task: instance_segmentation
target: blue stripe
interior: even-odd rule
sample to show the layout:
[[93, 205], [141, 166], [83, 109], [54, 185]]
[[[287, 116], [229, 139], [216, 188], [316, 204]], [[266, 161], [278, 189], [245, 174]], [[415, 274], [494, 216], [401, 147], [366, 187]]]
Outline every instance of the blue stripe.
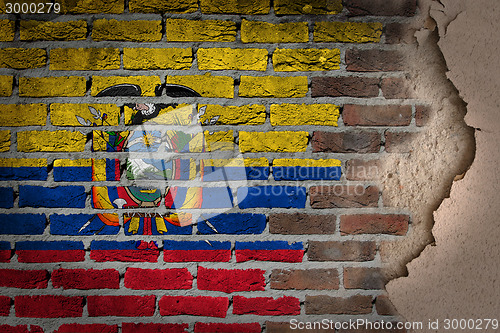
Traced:
[[13, 207], [14, 199], [14, 193], [13, 188], [7, 187], [0, 187], [0, 208], [11, 208]]
[[25, 234], [32, 235], [40, 235], [44, 232], [46, 224], [46, 218], [44, 214], [0, 214], [0, 234], [10, 234], [21, 235]]
[[246, 250], [244, 249], [252, 250], [303, 250], [303, 242], [297, 242], [289, 244], [287, 241], [269, 241], [247, 242], [238, 242], [238, 240], [235, 244], [235, 250]]
[[0, 250], [11, 250], [11, 247], [10, 242], [4, 241], [0, 241]]
[[[188, 180], [190, 179], [190, 175], [191, 161], [188, 159], [180, 159], [180, 180]], [[175, 177], [175, 172], [174, 175]]]
[[105, 169], [106, 175], [106, 180], [108, 181], [112, 181], [116, 180], [116, 174], [115, 170], [116, 162], [118, 162], [114, 159], [106, 159], [106, 165]]
[[277, 167], [273, 167], [273, 175], [275, 180], [340, 180], [341, 174], [341, 166], [331, 167], [312, 167], [290, 166], [279, 166]]
[[269, 175], [269, 167], [221, 167], [205, 166], [203, 169], [203, 181], [214, 181], [237, 180], [264, 180], [268, 179]]
[[134, 241], [126, 241], [122, 242], [112, 241], [92, 241], [90, 247], [91, 250], [137, 250], [136, 243], [138, 242]]
[[[266, 216], [263, 214], [221, 214], [217, 215], [211, 214], [205, 214], [198, 219], [198, 231], [202, 234], [259, 234], [263, 232], [266, 226]], [[205, 222], [208, 221], [217, 231], [215, 231]]]
[[[118, 234], [120, 227], [118, 226], [109, 226], [104, 224], [98, 217], [98, 215], [90, 214], [82, 214], [60, 215], [55, 214], [50, 216], [50, 233], [54, 235], [93, 235], [97, 233], [100, 235], [113, 235]], [[80, 233], [79, 230], [90, 220], [90, 224], [86, 226]]]
[[73, 241], [53, 241], [49, 242], [41, 241], [23, 241], [16, 243], [16, 250], [84, 250], [84, 246], [83, 242]]
[[50, 188], [38, 186], [27, 186], [19, 186], [19, 207], [37, 207], [60, 208], [85, 208], [86, 194], [84, 186], [70, 186]]
[[[165, 220], [165, 224], [167, 229], [167, 233], [160, 234], [157, 229], [156, 224], [155, 218], [151, 218], [152, 225], [151, 229], [153, 235], [192, 235], [192, 225], [185, 226], [183, 227], [172, 224]], [[125, 224], [124, 229], [127, 236], [131, 235], [135, 235], [139, 234], [140, 235], [144, 234], [144, 228], [145, 218], [141, 217], [139, 221], [139, 228], [137, 234], [134, 234], [128, 231], [129, 227], [130, 221]]]
[[223, 242], [217, 241], [210, 241], [209, 240], [210, 244], [204, 241], [178, 241], [164, 240], [164, 250], [231, 250], [231, 243], [228, 241]]
[[240, 187], [237, 191], [237, 195], [239, 207], [243, 209], [248, 208], [305, 208], [306, 198], [306, 187], [282, 186], [256, 186], [254, 187]]
[[0, 180], [46, 180], [48, 173], [46, 167], [0, 167]]
[[92, 181], [92, 166], [62, 166], [60, 167], [54, 167], [53, 176], [54, 174], [54, 180], [58, 182], [61, 181], [66, 181], [70, 182], [77, 181]]
[[202, 208], [208, 209], [209, 208], [233, 208], [233, 197], [230, 188], [224, 187], [215, 187], [213, 188], [203, 188], [203, 199]]

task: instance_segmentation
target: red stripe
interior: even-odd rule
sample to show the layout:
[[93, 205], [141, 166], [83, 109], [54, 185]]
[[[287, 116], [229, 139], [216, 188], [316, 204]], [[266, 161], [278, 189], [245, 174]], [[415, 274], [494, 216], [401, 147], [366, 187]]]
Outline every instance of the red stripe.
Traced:
[[251, 260], [262, 261], [268, 261], [291, 262], [302, 262], [304, 250], [250, 250], [247, 249], [243, 250], [236, 250], [235, 253], [237, 262], [242, 262]]
[[144, 223], [143, 234], [146, 235], [152, 235], [152, 228], [151, 223], [152, 225], [152, 219], [148, 217], [145, 217], [144, 219]]
[[181, 169], [181, 163], [180, 159], [174, 159], [173, 162], [175, 170], [175, 177], [172, 179], [180, 179]]
[[10, 262], [11, 252], [11, 250], [0, 250], [0, 262]]
[[226, 262], [230, 261], [231, 257], [231, 250], [164, 250], [164, 262], [189, 262], [191, 261], [196, 262]]
[[85, 250], [19, 250], [15, 252], [18, 256], [18, 262], [33, 263], [65, 262], [77, 262], [85, 260]]
[[120, 164], [118, 159], [116, 159], [114, 160], [115, 166], [115, 180], [120, 180]]
[[131, 262], [157, 262], [159, 254], [159, 250], [91, 250], [90, 254], [90, 258], [95, 261], [100, 262], [114, 261]]

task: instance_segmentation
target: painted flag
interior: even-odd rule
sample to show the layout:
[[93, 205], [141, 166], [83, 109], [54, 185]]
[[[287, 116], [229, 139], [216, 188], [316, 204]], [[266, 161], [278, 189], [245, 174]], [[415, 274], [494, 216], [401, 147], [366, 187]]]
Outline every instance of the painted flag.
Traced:
[[247, 242], [237, 242], [235, 244], [235, 253], [237, 262], [243, 262], [252, 260], [263, 261], [295, 262], [302, 262], [304, 251], [302, 242], [297, 242], [289, 244], [287, 241], [269, 241]]
[[119, 225], [119, 219], [117, 214], [76, 214], [64, 215], [54, 214], [50, 216], [50, 233], [53, 235], [71, 235], [75, 236], [96, 235], [114, 235], [118, 234], [120, 228]]
[[0, 234], [25, 235], [40, 235], [44, 232], [46, 224], [46, 218], [44, 214], [0, 214]]
[[66, 181], [70, 182], [81, 181], [112, 181], [120, 179], [120, 163], [118, 159], [79, 159], [75, 160], [65, 159], [58, 159], [54, 161], [54, 169], [53, 173], [55, 181]]
[[128, 140], [130, 133], [129, 131], [115, 132], [108, 132], [95, 130], [91, 133], [93, 134], [92, 145], [92, 151], [97, 151], [118, 152], [125, 151], [125, 146]]
[[261, 234], [264, 230], [266, 226], [266, 216], [263, 214], [252, 214], [247, 213], [243, 214], [204, 214], [199, 217], [197, 225], [199, 233], [204, 234]]
[[254, 186], [252, 187], [239, 187], [237, 190], [237, 196], [239, 208], [243, 209], [250, 208], [305, 208], [307, 193], [305, 187], [291, 186]]
[[116, 242], [118, 241], [92, 241], [90, 247], [90, 258], [97, 262], [117, 261], [124, 262], [157, 262], [159, 251], [156, 242], [132, 241]]
[[178, 152], [176, 153], [185, 152], [193, 152], [195, 153], [200, 152], [204, 152], [204, 142], [203, 133], [198, 133], [194, 134], [190, 133], [186, 133], [181, 131], [172, 130], [168, 130], [165, 135], [166, 149], [167, 152]]
[[208, 159], [200, 161], [200, 167], [202, 180], [208, 182], [215, 181], [238, 180], [267, 180], [269, 176], [269, 161], [265, 158], [249, 158], [245, 159], [241, 158], [236, 158], [234, 159]]
[[149, 159], [127, 159], [127, 178], [131, 180], [145, 179], [152, 180], [191, 180], [195, 178], [196, 174], [196, 164], [194, 159], [175, 159], [171, 160]]
[[181, 213], [176, 213], [164, 215], [157, 214], [131, 213], [124, 215], [124, 225], [125, 235], [137, 235], [135, 234], [144, 235], [192, 235], [192, 214], [179, 212]]
[[18, 158], [20, 159], [12, 158], [0, 158], [0, 180], [46, 180], [48, 175], [47, 168], [47, 159], [30, 159]]
[[48, 242], [44, 241], [23, 241], [16, 243], [16, 253], [18, 256], [18, 261], [26, 263], [38, 263], [61, 262], [77, 262], [84, 261], [85, 252], [83, 242], [73, 241], [52, 241]]
[[340, 180], [341, 174], [341, 161], [336, 159], [321, 159], [317, 160], [311, 159], [274, 159], [272, 168], [274, 179], [278, 181], [283, 180]]
[[0, 262], [10, 262], [11, 252], [12, 252], [10, 242], [4, 241], [0, 241]]
[[178, 187], [174, 186], [167, 188], [165, 198], [165, 204], [167, 208], [178, 209], [192, 209], [199, 208], [203, 209], [216, 208], [233, 208], [233, 198], [230, 187], [213, 187], [209, 188], [197, 187]]
[[159, 189], [149, 189], [132, 186], [125, 187], [107, 186], [94, 186], [92, 189], [92, 204], [93, 208], [100, 209], [126, 208], [149, 207], [159, 207], [161, 199], [161, 194]]
[[0, 187], [0, 208], [13, 208], [14, 200], [14, 192], [12, 187]]
[[228, 241], [224, 242], [216, 241], [179, 241], [165, 240], [163, 252], [165, 262], [228, 262], [231, 258], [231, 243]]

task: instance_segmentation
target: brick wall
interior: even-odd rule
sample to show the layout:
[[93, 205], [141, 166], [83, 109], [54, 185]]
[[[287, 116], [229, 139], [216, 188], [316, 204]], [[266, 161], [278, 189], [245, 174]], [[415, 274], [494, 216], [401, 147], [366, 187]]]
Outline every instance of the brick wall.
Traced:
[[[0, 302], [1, 330], [11, 332], [225, 332], [284, 332], [290, 319], [313, 321], [327, 318], [336, 321], [363, 318], [391, 321], [398, 319], [385, 293], [379, 244], [401, 238], [411, 232], [411, 212], [384, 206], [378, 175], [381, 161], [389, 154], [411, 151], [411, 139], [428, 121], [429, 107], [415, 99], [408, 76], [408, 51], [413, 46], [409, 25], [417, 10], [415, 0], [390, 2], [360, 0], [342, 1], [227, 1], [209, 0], [159, 1], [155, 0], [75, 1], [63, 0], [60, 14], [10, 15], [4, 2], [1, 7], [0, 30], [0, 126]], [[155, 176], [136, 174], [131, 162], [152, 157], [170, 167], [156, 170]], [[187, 86], [202, 97], [178, 97], [159, 95], [161, 84]], [[129, 83], [140, 89], [139, 96], [100, 96], [106, 88]], [[160, 112], [157, 118], [137, 123], [138, 106], [153, 103]], [[142, 144], [144, 149], [134, 150], [133, 144]]]

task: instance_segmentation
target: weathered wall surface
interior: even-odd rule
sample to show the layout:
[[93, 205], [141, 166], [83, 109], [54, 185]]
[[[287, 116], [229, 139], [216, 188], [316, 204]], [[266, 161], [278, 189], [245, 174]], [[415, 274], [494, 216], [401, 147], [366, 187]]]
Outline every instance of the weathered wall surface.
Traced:
[[[500, 308], [500, 270], [498, 264], [500, 257], [500, 228], [498, 224], [500, 205], [498, 194], [500, 187], [498, 171], [500, 133], [499, 129], [500, 121], [499, 76], [498, 55], [500, 42], [499, 25], [499, 7], [496, 1], [472, 1], [464, 0], [426, 3], [431, 6], [430, 15], [436, 20], [439, 30], [439, 47], [442, 52], [448, 68], [447, 76], [458, 90], [460, 95], [467, 104], [467, 113], [465, 119], [468, 125], [475, 128], [476, 150], [474, 161], [464, 178], [453, 183], [449, 198], [445, 199], [434, 214], [435, 222], [432, 232], [435, 239], [433, 246], [429, 246], [414, 260], [408, 265], [408, 277], [393, 280], [387, 286], [390, 298], [400, 313], [409, 321], [424, 321], [439, 319], [440, 323], [439, 329], [425, 329], [429, 332], [445, 332], [444, 319], [497, 319]], [[483, 320], [482, 328], [487, 324]]]

